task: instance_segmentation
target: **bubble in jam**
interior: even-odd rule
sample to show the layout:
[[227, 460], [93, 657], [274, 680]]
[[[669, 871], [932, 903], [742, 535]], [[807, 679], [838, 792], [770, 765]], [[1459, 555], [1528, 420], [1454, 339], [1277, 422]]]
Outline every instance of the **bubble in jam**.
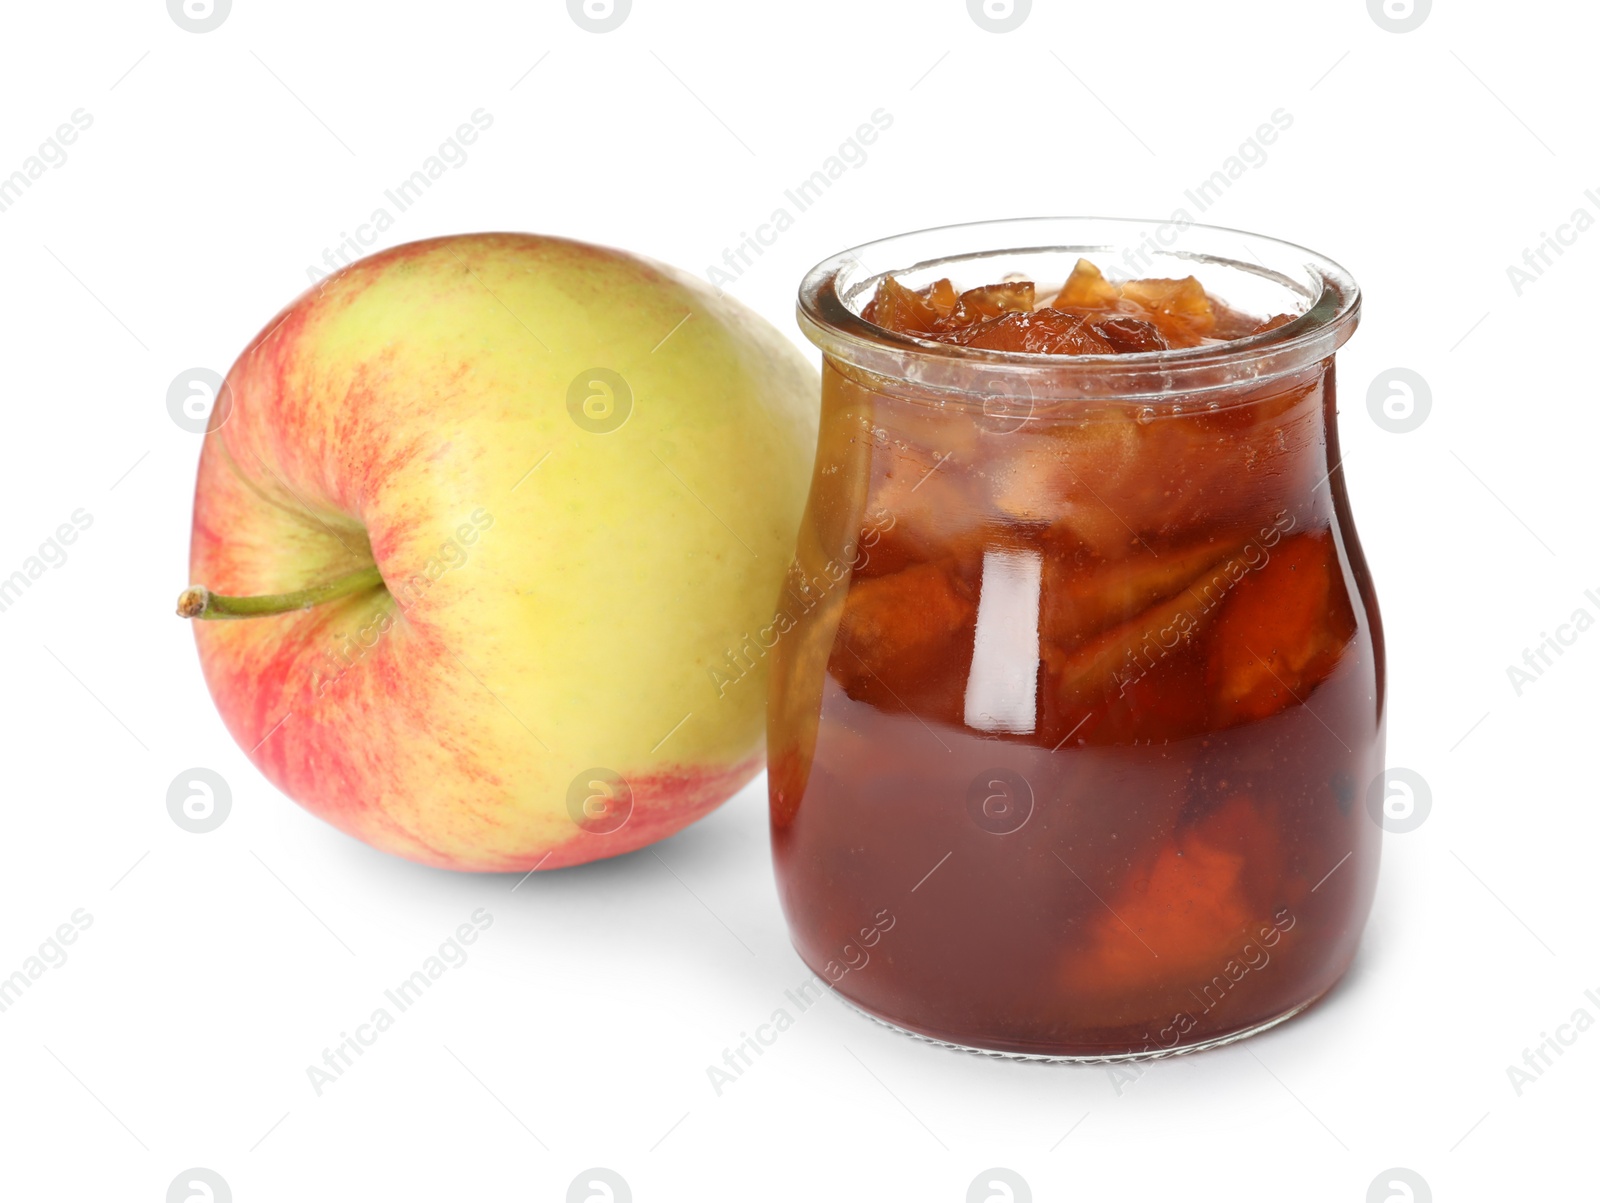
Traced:
[[1080, 258], [1060, 290], [1042, 302], [1033, 281], [1009, 280], [959, 292], [949, 278], [942, 278], [922, 289], [911, 289], [891, 276], [885, 276], [861, 316], [887, 330], [931, 341], [990, 350], [1056, 355], [1105, 355], [1150, 352], [1230, 341], [1275, 329], [1294, 319], [1285, 313], [1264, 320], [1235, 310], [1207, 292], [1193, 275], [1181, 279], [1151, 278], [1112, 282], [1090, 261]]

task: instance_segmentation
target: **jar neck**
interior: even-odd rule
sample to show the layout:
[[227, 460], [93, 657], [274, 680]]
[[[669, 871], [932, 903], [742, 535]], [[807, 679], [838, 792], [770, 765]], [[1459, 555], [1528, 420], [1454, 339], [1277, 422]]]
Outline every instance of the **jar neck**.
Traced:
[[1080, 401], [1041, 413], [999, 404], [951, 403], [906, 381], [884, 379], [831, 359], [826, 362], [818, 481], [829, 504], [830, 554], [837, 554], [864, 528], [915, 530], [929, 555], [976, 540], [1003, 543], [1014, 534], [1048, 530], [1059, 545], [1105, 559], [1164, 553], [1210, 531], [1220, 539], [1328, 525], [1332, 518], [1333, 377], [1331, 360], [1282, 379], [1219, 395], [1176, 395], [1151, 403]]
[[1202, 382], [1201, 387], [1183, 388], [1160, 372], [1129, 393], [1110, 392], [1091, 377], [1081, 375], [1073, 382], [1085, 386], [1079, 389], [1064, 388], [1062, 378], [1040, 367], [1031, 375], [968, 370], [950, 376], [934, 380], [882, 372], [856, 358], [828, 355], [824, 360], [826, 369], [880, 400], [881, 405], [909, 413], [921, 407], [947, 424], [967, 423], [990, 433], [1006, 433], [1025, 428], [1042, 430], [1053, 425], [1071, 426], [1090, 421], [1113, 421], [1124, 418], [1144, 423], [1157, 420], [1179, 420], [1229, 410], [1246, 410], [1309, 390], [1332, 376], [1332, 355], [1277, 374]]

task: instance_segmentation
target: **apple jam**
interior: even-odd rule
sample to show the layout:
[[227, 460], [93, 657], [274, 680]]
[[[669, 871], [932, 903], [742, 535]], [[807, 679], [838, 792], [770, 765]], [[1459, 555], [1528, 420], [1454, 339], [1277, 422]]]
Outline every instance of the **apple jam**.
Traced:
[[[1341, 268], [1269, 239], [1247, 240], [1278, 278], [1264, 282], [1260, 264], [1205, 258], [1212, 281], [1146, 272], [1115, 283], [1072, 249], [1128, 243], [1126, 223], [1048, 221], [952, 228], [861, 248], [815, 269], [801, 291], [801, 326], [824, 350], [821, 432], [811, 492], [776, 623], [768, 733], [772, 838], [780, 894], [798, 954], [845, 998], [870, 1014], [926, 1037], [976, 1049], [1059, 1058], [1156, 1055], [1234, 1039], [1290, 1016], [1327, 992], [1351, 962], [1375, 887], [1380, 831], [1365, 808], [1366, 790], [1383, 769], [1383, 653], [1378, 614], [1337, 465], [1333, 352], [1354, 327], [1358, 296]], [[930, 282], [865, 276], [863, 266], [900, 257]], [[1234, 285], [1276, 318], [1262, 320], [1221, 300]], [[957, 290], [953, 274], [1003, 282]]]
[[958, 292], [949, 278], [941, 278], [922, 290], [913, 290], [886, 275], [861, 316], [890, 331], [972, 348], [1047, 354], [1122, 354], [1192, 347], [1235, 339], [1274, 329], [1292, 319], [1285, 313], [1263, 321], [1237, 311], [1209, 295], [1196, 277], [1137, 279], [1114, 285], [1094, 263], [1080, 257], [1063, 286], [1047, 301], [1037, 299], [1033, 281], [1014, 279]]

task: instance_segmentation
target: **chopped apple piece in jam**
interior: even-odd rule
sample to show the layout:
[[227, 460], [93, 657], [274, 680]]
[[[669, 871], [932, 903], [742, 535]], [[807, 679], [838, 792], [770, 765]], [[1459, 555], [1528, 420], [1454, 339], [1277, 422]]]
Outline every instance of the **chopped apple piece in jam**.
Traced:
[[1301, 701], [1334, 669], [1357, 627], [1344, 590], [1338, 586], [1340, 569], [1330, 534], [1320, 531], [1289, 537], [1270, 551], [1270, 558], [1239, 581], [1223, 604], [1210, 637], [1207, 677], [1212, 693], [1212, 706], [1218, 723], [1227, 725], [1265, 718]]
[[1091, 262], [1080, 257], [1065, 284], [1052, 303], [1053, 307], [1060, 309], [1117, 309], [1121, 294], [1116, 286], [1107, 281], [1099, 269]]
[[1058, 355], [1100, 355], [1138, 353], [1190, 347], [1262, 333], [1294, 320], [1287, 314], [1264, 320], [1233, 309], [1208, 294], [1198, 278], [1147, 278], [1114, 283], [1087, 259], [1079, 259], [1063, 286], [1045, 306], [1038, 306], [1034, 282], [1012, 279], [959, 292], [948, 277], [915, 291], [890, 276], [883, 277], [862, 317], [888, 330], [930, 340], [983, 349]]

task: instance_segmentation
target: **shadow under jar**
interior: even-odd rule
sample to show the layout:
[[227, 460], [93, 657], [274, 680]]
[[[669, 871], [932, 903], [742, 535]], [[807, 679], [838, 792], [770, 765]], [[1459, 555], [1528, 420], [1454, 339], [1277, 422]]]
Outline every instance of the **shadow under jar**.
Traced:
[[[824, 354], [821, 432], [810, 497], [773, 629], [769, 720], [770, 809], [777, 881], [794, 944], [806, 964], [856, 1007], [913, 1033], [975, 1050], [1058, 1058], [1150, 1057], [1234, 1040], [1291, 1017], [1328, 991], [1351, 963], [1374, 893], [1381, 834], [1364, 801], [1384, 762], [1383, 644], [1376, 601], [1350, 516], [1335, 432], [1334, 353], [1356, 326], [1359, 293], [1343, 268], [1293, 245], [1227, 230], [1096, 219], [1031, 219], [927, 230], [863, 246], [817, 266], [801, 285], [799, 323]], [[861, 317], [885, 273], [916, 290], [946, 276], [967, 288], [1018, 276], [1057, 287], [1082, 255], [1119, 278], [1192, 276], [1236, 310], [1294, 320], [1235, 341], [1127, 355], [1062, 356], [972, 349], [891, 332]]]

